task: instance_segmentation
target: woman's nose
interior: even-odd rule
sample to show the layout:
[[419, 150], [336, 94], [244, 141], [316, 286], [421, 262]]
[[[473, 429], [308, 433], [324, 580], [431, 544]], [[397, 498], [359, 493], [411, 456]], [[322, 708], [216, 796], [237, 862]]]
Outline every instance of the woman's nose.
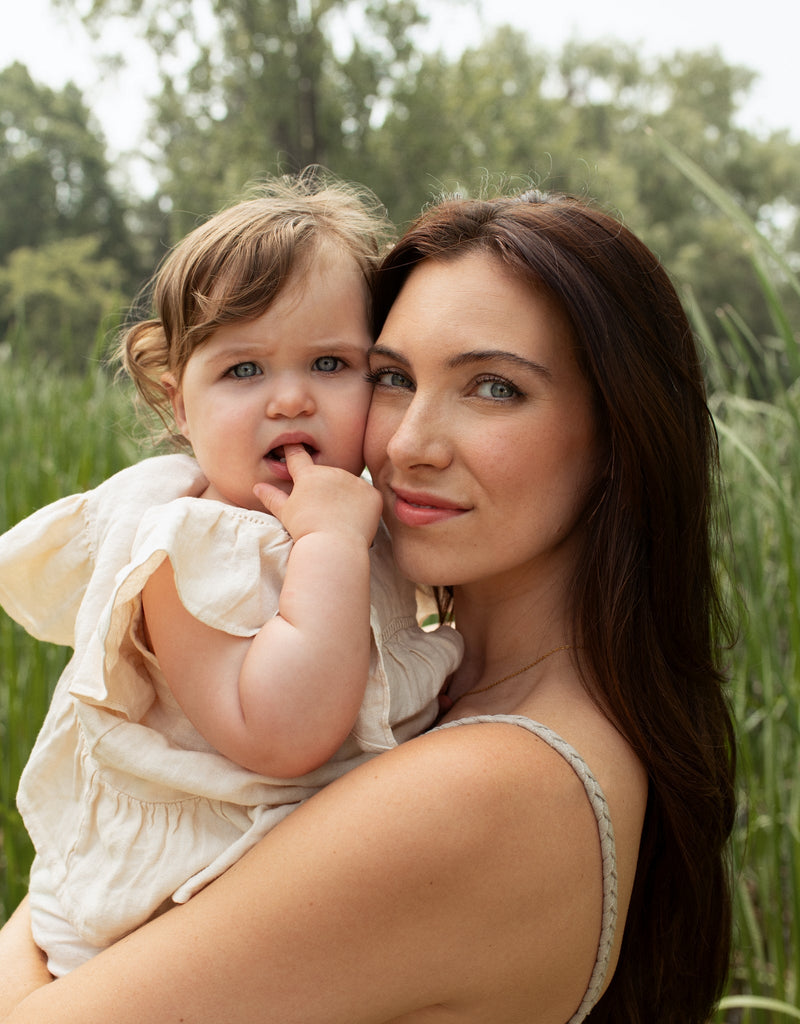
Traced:
[[391, 462], [397, 467], [408, 468], [425, 465], [443, 469], [450, 463], [452, 456], [448, 428], [441, 414], [420, 402], [415, 400], [410, 403], [387, 444], [387, 454]]
[[316, 408], [312, 390], [307, 381], [296, 375], [282, 375], [274, 378], [272, 382], [266, 404], [266, 415], [270, 418], [292, 418], [312, 414]]

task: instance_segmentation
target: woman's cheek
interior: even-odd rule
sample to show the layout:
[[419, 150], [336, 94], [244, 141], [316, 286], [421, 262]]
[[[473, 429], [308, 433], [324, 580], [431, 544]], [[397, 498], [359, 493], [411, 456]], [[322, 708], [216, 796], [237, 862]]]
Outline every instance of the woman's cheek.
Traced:
[[366, 428], [364, 440], [364, 456], [367, 467], [374, 478], [385, 461], [387, 446], [393, 432], [389, 415], [373, 397], [367, 418]]

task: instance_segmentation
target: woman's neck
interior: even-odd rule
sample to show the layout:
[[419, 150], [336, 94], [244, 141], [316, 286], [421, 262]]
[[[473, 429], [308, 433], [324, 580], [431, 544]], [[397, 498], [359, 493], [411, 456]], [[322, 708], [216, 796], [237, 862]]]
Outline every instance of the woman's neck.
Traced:
[[464, 657], [450, 684], [450, 693], [455, 698], [477, 687], [482, 686], [513, 672], [559, 645], [574, 643], [572, 618], [552, 586], [538, 589], [528, 586], [517, 592], [511, 587], [491, 589], [484, 587], [459, 587], [454, 590], [454, 611], [455, 623], [465, 642]]

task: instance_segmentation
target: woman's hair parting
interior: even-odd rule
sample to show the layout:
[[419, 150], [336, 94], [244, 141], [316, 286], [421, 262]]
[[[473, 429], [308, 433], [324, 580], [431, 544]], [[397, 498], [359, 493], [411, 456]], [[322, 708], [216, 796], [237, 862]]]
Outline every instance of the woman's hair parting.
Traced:
[[141, 400], [171, 429], [171, 403], [160, 377], [169, 370], [179, 379], [191, 354], [223, 325], [254, 320], [266, 312], [294, 271], [310, 265], [321, 250], [337, 250], [354, 260], [364, 276], [364, 302], [368, 302], [377, 264], [393, 235], [384, 208], [368, 190], [335, 179], [311, 167], [296, 177], [272, 178], [253, 191], [248, 198], [220, 211], [192, 231], [168, 253], [145, 291], [151, 315], [124, 329], [116, 357], [135, 385]]
[[515, 197], [447, 200], [423, 213], [387, 255], [378, 274], [373, 303], [373, 327], [377, 336], [408, 275], [422, 260], [453, 260], [476, 251], [497, 260], [520, 280], [555, 297], [571, 325], [577, 359], [592, 389], [603, 463], [585, 509], [585, 539], [572, 586], [581, 666], [593, 696], [626, 736], [649, 773], [650, 793], [638, 870], [619, 966], [606, 994], [590, 1016], [591, 1024], [700, 1024], [706, 1020], [727, 976], [732, 905], [727, 864], [727, 840], [733, 824], [735, 751], [721, 662], [733, 630], [720, 592], [715, 558], [716, 524], [724, 518], [719, 483], [716, 431], [707, 405], [702, 368], [693, 333], [671, 281], [655, 255], [616, 219], [575, 198], [531, 192]]

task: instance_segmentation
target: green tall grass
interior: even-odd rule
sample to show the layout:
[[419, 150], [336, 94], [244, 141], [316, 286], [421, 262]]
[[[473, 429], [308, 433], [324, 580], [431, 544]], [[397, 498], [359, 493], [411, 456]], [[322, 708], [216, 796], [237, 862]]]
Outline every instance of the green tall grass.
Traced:
[[[137, 458], [129, 398], [111, 386], [106, 375], [101, 370], [79, 378], [65, 375], [52, 365], [38, 359], [24, 366], [7, 357], [0, 362], [0, 464], [3, 468], [0, 489], [0, 533], [36, 509], [63, 496], [92, 487]], [[17, 782], [46, 711], [53, 686], [71, 652], [35, 641], [0, 611], [0, 922], [4, 920], [25, 893], [32, 851], [15, 806]]]
[[[731, 992], [719, 1020], [757, 1024], [785, 1019], [790, 1007], [797, 1007], [800, 970], [800, 692], [800, 588], [797, 583], [800, 552], [800, 396], [796, 386], [777, 394], [773, 402], [755, 401], [735, 392], [716, 394], [713, 399], [729, 501], [734, 548], [728, 577], [745, 604], [742, 641], [732, 653], [732, 699], [739, 735], [739, 818], [734, 845], [736, 896], [736, 949]], [[787, 1004], [782, 1016], [777, 1006], [734, 997], [735, 992], [782, 1000]]]
[[[721, 569], [733, 599], [743, 608], [741, 640], [730, 656], [731, 694], [740, 744], [739, 813], [733, 844], [736, 907], [734, 963], [728, 992], [715, 1019], [716, 1024], [779, 1024], [800, 1019], [800, 593], [800, 347], [793, 326], [787, 322], [775, 284], [800, 291], [797, 274], [701, 171], [665, 145], [669, 157], [740, 226], [776, 328], [770, 338], [753, 338], [732, 305], [724, 311], [693, 310], [695, 325], [707, 348], [712, 405], [718, 428], [733, 543]], [[90, 487], [142, 455], [134, 442], [128, 396], [116, 391], [101, 372], [78, 379], [65, 377], [47, 365], [18, 366], [0, 362], [0, 463], [4, 468], [0, 499], [0, 530], [57, 497]], [[0, 920], [24, 895], [31, 850], [13, 804], [17, 781], [67, 654], [33, 642], [0, 612]], [[718, 323], [724, 327], [724, 346], [714, 340]]]
[[789, 323], [780, 294], [800, 293], [800, 279], [787, 257], [763, 237], [737, 206], [700, 168], [660, 139], [665, 154], [683, 170], [684, 174], [738, 226], [775, 329], [769, 337], [755, 338], [732, 305], [715, 312], [715, 323], [722, 327], [723, 343], [716, 342], [704, 311], [693, 309], [694, 321], [708, 353], [712, 386], [711, 403], [717, 425], [733, 543], [723, 569], [734, 599], [743, 609], [741, 642], [731, 654], [732, 700], [739, 737], [739, 815], [733, 844], [736, 926], [733, 975], [716, 1020], [728, 1024], [775, 1024], [800, 1019], [800, 333], [800, 326]]

